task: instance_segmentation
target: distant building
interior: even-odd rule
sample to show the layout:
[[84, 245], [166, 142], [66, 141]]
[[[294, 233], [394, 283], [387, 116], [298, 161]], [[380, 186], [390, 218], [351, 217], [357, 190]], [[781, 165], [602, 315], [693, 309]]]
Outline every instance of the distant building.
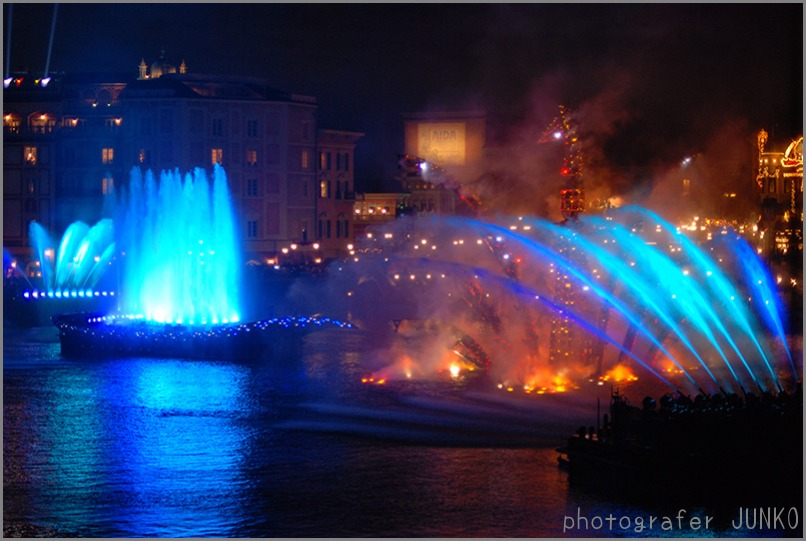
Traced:
[[320, 245], [323, 258], [332, 258], [344, 256], [347, 252], [347, 245], [352, 243], [354, 233], [353, 220], [355, 195], [354, 172], [354, 150], [357, 142], [363, 135], [363, 133], [332, 130], [319, 130], [317, 139], [318, 167], [316, 238]]
[[774, 259], [789, 255], [793, 252], [802, 255], [803, 243], [803, 136], [790, 143], [784, 151], [772, 151], [766, 148], [769, 134], [762, 129], [757, 136], [758, 164], [756, 178], [760, 207], [759, 230], [764, 233], [761, 237], [761, 251], [765, 257]]
[[354, 238], [359, 239], [365, 237], [368, 230], [374, 227], [388, 223], [399, 217], [407, 207], [407, 201], [410, 196], [409, 193], [362, 193], [356, 195], [353, 212]]
[[[408, 113], [404, 115], [404, 151], [399, 162], [401, 173], [397, 180], [406, 196], [397, 202], [401, 212], [409, 214], [429, 214], [446, 215], [475, 213], [478, 203], [466, 189], [461, 179], [476, 178], [483, 170], [485, 164], [487, 116], [483, 111]], [[356, 208], [356, 216], [362, 216], [366, 206]]]
[[[138, 72], [124, 75], [55, 74], [46, 86], [28, 74], [16, 74], [4, 91], [4, 245], [13, 257], [31, 258], [28, 224], [34, 219], [58, 236], [75, 219], [92, 224], [103, 216], [104, 196], [126, 186], [132, 167], [158, 172], [177, 169], [183, 173], [199, 167], [209, 171], [216, 162], [225, 167], [247, 258], [264, 264], [290, 244], [325, 240], [327, 253], [336, 254], [352, 242], [351, 214], [354, 189], [354, 146], [362, 134], [318, 129], [316, 98], [270, 89], [262, 79], [188, 73], [184, 60], [177, 69], [165, 61], [164, 55], [149, 66], [142, 59]], [[318, 231], [322, 212], [332, 221], [330, 236]], [[321, 197], [321, 173], [333, 184], [327, 197]], [[333, 168], [324, 171], [317, 157], [332, 154]]]

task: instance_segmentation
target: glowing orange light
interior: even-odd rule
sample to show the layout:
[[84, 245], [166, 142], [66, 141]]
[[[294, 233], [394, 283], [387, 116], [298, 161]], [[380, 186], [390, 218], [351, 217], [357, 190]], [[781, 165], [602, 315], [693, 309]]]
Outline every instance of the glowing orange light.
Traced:
[[601, 379], [604, 381], [614, 381], [618, 383], [622, 382], [635, 381], [638, 379], [625, 365], [617, 365], [606, 373]]

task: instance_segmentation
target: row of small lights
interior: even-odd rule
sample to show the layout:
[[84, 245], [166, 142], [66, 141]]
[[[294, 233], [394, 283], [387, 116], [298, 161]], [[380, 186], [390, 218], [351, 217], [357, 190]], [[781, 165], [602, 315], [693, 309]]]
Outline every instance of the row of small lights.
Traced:
[[[265, 329], [271, 326], [296, 327], [306, 327], [310, 325], [321, 327], [327, 325], [332, 325], [341, 328], [355, 328], [351, 323], [333, 319], [326, 317], [316, 317], [301, 316], [293, 317], [273, 318], [245, 324], [241, 324], [234, 328], [237, 331], [244, 331], [249, 332], [253, 328], [261, 330]], [[156, 322], [153, 320], [149, 319], [143, 314], [110, 314], [108, 315], [90, 317], [85, 321], [88, 323], [113, 323], [117, 321], [139, 321]], [[206, 321], [201, 323], [206, 326]], [[180, 326], [181, 322], [175, 325]], [[191, 321], [190, 325], [194, 325]]]
[[51, 299], [55, 298], [59, 299], [74, 298], [87, 298], [100, 297], [115, 296], [115, 291], [93, 291], [92, 289], [80, 290], [74, 290], [40, 291], [36, 289], [32, 291], [24, 291], [22, 296], [26, 299]]
[[[18, 88], [22, 83], [24, 81], [24, 77], [15, 78], [13, 77], [6, 77], [3, 81], [4, 88], [9, 88], [13, 82]], [[42, 77], [44, 78], [35, 79], [35, 83], [40, 86], [44, 88], [50, 83], [52, 77]]]

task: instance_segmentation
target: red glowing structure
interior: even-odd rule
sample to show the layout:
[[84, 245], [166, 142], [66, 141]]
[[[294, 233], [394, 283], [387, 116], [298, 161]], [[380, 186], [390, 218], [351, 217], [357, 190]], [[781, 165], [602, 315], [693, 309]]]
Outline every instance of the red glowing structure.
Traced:
[[563, 143], [564, 149], [563, 165], [561, 171], [566, 180], [564, 188], [560, 192], [560, 208], [562, 215], [565, 220], [578, 218], [579, 214], [585, 210], [585, 197], [582, 182], [582, 176], [583, 164], [580, 139], [578, 133], [578, 127], [570, 109], [560, 105], [558, 114], [548, 125], [538, 142], [545, 143], [554, 141]]

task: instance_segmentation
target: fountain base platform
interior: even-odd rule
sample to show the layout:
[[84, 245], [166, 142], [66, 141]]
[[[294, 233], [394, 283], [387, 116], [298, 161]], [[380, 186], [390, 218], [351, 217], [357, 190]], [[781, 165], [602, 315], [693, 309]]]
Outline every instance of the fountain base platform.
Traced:
[[170, 324], [147, 321], [131, 316], [111, 316], [94, 313], [69, 313], [52, 316], [52, 322], [58, 328], [62, 355], [70, 357], [151, 357], [205, 359], [223, 359], [293, 358], [301, 355], [304, 335], [315, 331], [327, 329], [353, 329], [352, 324], [323, 317], [288, 317], [267, 319], [253, 322], [209, 326]]

